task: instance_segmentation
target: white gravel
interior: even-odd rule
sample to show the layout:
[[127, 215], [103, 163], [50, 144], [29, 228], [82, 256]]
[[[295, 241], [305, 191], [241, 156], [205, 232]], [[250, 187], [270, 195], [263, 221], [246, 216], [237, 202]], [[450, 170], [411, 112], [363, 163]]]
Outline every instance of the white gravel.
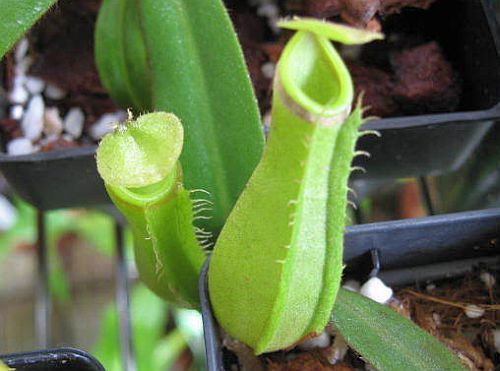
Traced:
[[58, 135], [62, 133], [63, 129], [63, 122], [57, 107], [50, 107], [45, 110], [43, 120], [43, 132], [47, 135]]
[[29, 154], [35, 152], [35, 148], [30, 140], [26, 138], [22, 137], [14, 139], [7, 143], [7, 153], [10, 155], [24, 155]]
[[90, 127], [89, 132], [90, 137], [96, 141], [101, 139], [105, 135], [113, 131], [113, 124], [125, 120], [127, 116], [126, 112], [122, 111], [116, 111], [118, 112], [104, 114]]
[[496, 329], [492, 331], [494, 343], [495, 348], [497, 353], [500, 353], [500, 329]]
[[37, 95], [32, 98], [28, 104], [26, 111], [21, 121], [21, 128], [25, 137], [33, 141], [39, 139], [42, 133], [43, 125], [43, 118], [45, 106], [43, 99], [40, 95]]
[[257, 9], [257, 15], [263, 17], [273, 19], [279, 17], [280, 13], [279, 9], [277, 5], [272, 3], [267, 3], [260, 5]]
[[345, 357], [349, 349], [347, 344], [345, 340], [341, 335], [337, 333], [337, 334], [332, 345], [329, 349], [326, 357], [329, 363], [333, 365], [337, 363], [342, 361]]
[[261, 66], [261, 70], [265, 78], [272, 79], [275, 73], [275, 64], [271, 62], [266, 62]]
[[81, 136], [83, 129], [85, 118], [83, 111], [79, 108], [75, 107], [70, 109], [64, 118], [63, 125], [65, 132], [69, 134], [74, 138], [78, 138]]
[[28, 40], [26, 38], [22, 38], [18, 43], [15, 49], [14, 56], [16, 62], [18, 63], [22, 61], [28, 52], [29, 44]]
[[24, 86], [25, 80], [25, 76], [19, 75], [13, 79], [13, 85], [12, 89], [9, 94], [9, 101], [13, 104], [25, 104], [28, 100], [29, 96], [28, 92]]
[[33, 61], [31, 57], [29, 56], [24, 57], [21, 61], [17, 62], [14, 68], [15, 75], [18, 76], [25, 76], [29, 68]]
[[38, 144], [43, 147], [51, 143], [56, 141], [59, 137], [59, 135], [55, 134], [50, 134], [46, 136], [39, 141]]
[[484, 309], [477, 306], [478, 305], [471, 304], [469, 306], [468, 304], [464, 310], [464, 311], [467, 317], [474, 319], [482, 317], [484, 315], [485, 311]]
[[54, 100], [58, 100], [63, 99], [66, 95], [67, 93], [62, 89], [52, 84], [48, 83], [47, 82], [46, 88], [44, 93], [47, 98]]
[[26, 76], [25, 86], [27, 90], [30, 94], [34, 95], [42, 93], [45, 87], [45, 83], [42, 79], [32, 76]]
[[24, 113], [24, 107], [21, 105], [15, 105], [10, 107], [10, 118], [14, 119], [15, 120], [21, 120], [22, 117]]
[[491, 288], [495, 285], [496, 281], [496, 279], [491, 273], [487, 272], [482, 272], [480, 275], [480, 280], [484, 283], [487, 288]]
[[360, 287], [360, 294], [377, 302], [381, 304], [385, 304], [392, 298], [393, 294], [393, 290], [389, 287], [385, 285], [383, 281], [376, 277], [372, 277]]
[[341, 286], [345, 289], [354, 292], [359, 292], [360, 288], [360, 284], [358, 281], [354, 280], [348, 280], [344, 282], [345, 283]]
[[308, 339], [302, 342], [298, 345], [298, 348], [306, 351], [318, 348], [325, 348], [329, 346], [331, 341], [329, 334], [327, 332], [323, 331], [319, 336]]

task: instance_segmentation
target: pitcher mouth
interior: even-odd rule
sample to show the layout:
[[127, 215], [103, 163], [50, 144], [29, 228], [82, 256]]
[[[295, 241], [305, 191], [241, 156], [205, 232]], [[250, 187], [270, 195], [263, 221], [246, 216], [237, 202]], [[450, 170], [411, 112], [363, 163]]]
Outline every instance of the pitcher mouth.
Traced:
[[278, 68], [274, 84], [275, 94], [279, 94], [284, 103], [292, 112], [306, 121], [326, 126], [342, 124], [350, 113], [354, 94], [353, 83], [347, 68], [335, 48], [329, 40], [306, 31], [299, 31], [292, 39], [284, 52]]

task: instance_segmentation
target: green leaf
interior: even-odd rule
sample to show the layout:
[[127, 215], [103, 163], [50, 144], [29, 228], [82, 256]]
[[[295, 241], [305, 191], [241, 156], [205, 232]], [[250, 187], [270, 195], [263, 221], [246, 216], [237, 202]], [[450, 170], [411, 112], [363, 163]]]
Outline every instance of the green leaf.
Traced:
[[447, 348], [435, 338], [416, 325], [393, 310], [355, 293], [341, 289], [336, 300], [331, 318], [332, 322], [348, 343], [354, 349], [368, 362], [381, 371], [420, 370], [466, 370], [458, 358]]
[[147, 55], [136, 7], [133, 0], [107, 0], [102, 3], [97, 20], [95, 32], [95, 57], [101, 81], [115, 101], [125, 108], [134, 108], [140, 112], [152, 110], [152, 103], [150, 83], [150, 68], [146, 59]]
[[1, 59], [4, 55], [23, 34], [41, 17], [42, 17], [57, 0], [0, 0], [0, 57]]
[[152, 109], [175, 113], [182, 120], [185, 130], [185, 144], [181, 159], [187, 189], [201, 189], [209, 193], [209, 201], [214, 204], [210, 219], [197, 222], [218, 233], [261, 156], [263, 145], [263, 137], [257, 105], [241, 50], [227, 13], [221, 0], [105, 0], [99, 18], [96, 34], [96, 57], [101, 78], [113, 97], [123, 105], [131, 105], [138, 111]]

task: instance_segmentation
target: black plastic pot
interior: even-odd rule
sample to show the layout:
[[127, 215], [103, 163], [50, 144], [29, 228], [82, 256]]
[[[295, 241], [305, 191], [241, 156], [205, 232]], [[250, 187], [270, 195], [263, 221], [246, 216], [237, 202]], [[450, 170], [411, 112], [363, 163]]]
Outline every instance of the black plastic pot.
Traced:
[[17, 156], [10, 156], [0, 153], [0, 169], [14, 190], [24, 199], [40, 210], [49, 210], [70, 207], [91, 206], [111, 203], [107, 195], [102, 181], [97, 172], [95, 161], [95, 146], [61, 150], [51, 152]]
[[[427, 37], [438, 40], [449, 58], [462, 76], [464, 91], [460, 112], [378, 120], [367, 124], [365, 128], [377, 130], [382, 134], [382, 138], [362, 138], [359, 147], [373, 154], [369, 162], [359, 157], [357, 165], [363, 166], [368, 170], [367, 174], [358, 176], [372, 178], [389, 178], [439, 174], [455, 169], [461, 165], [477, 145], [496, 119], [500, 119], [500, 77], [499, 38], [493, 9], [489, 0], [441, 0], [426, 12], [413, 12], [403, 20], [405, 25], [413, 25], [424, 29]], [[108, 203], [108, 198], [96, 170], [94, 159], [95, 147], [82, 148], [22, 156], [0, 155], [0, 169], [17, 193], [39, 209], [46, 210], [68, 207], [89, 206]]]
[[[346, 276], [365, 276], [375, 273], [391, 285], [396, 285], [440, 279], [461, 274], [483, 264], [490, 266], [500, 266], [500, 251], [498, 247], [500, 235], [500, 209], [468, 212], [413, 219], [358, 225], [348, 227], [345, 236], [344, 260], [347, 266]], [[208, 261], [207, 260], [200, 276], [200, 297], [202, 310], [207, 361], [207, 370], [212, 371], [224, 370], [223, 355], [219, 339], [219, 330], [211, 311], [207, 286]]]
[[5, 355], [0, 356], [0, 359], [9, 367], [19, 371], [105, 371], [102, 365], [96, 359], [86, 352], [72, 348], [61, 348], [57, 349]]
[[382, 135], [381, 139], [366, 137], [361, 139], [358, 146], [372, 155], [371, 159], [358, 158], [357, 165], [367, 168], [367, 174], [359, 176], [373, 179], [411, 177], [442, 174], [459, 168], [478, 145], [493, 123], [500, 118], [500, 36], [493, 6], [491, 0], [439, 0], [427, 11], [409, 11], [397, 16], [396, 27], [402, 27], [410, 33], [415, 29], [423, 30], [425, 39], [438, 41], [447, 57], [460, 74], [463, 85], [463, 92], [458, 112], [383, 119], [366, 124], [367, 129], [378, 130]]

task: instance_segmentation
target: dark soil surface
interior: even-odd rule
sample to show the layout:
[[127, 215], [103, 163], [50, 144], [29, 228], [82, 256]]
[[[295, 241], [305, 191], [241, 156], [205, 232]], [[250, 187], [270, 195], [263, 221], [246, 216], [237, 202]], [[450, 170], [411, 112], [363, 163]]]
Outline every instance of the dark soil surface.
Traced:
[[[500, 324], [500, 308], [499, 301], [500, 291], [497, 283], [489, 287], [484, 281], [485, 271], [479, 270], [457, 279], [450, 279], [424, 285], [416, 285], [405, 287], [395, 288], [395, 295], [388, 304], [391, 308], [414, 322], [430, 334], [442, 342], [459, 357], [466, 367], [472, 370], [495, 370], [495, 365], [500, 365], [500, 354], [496, 351], [493, 334]], [[306, 371], [337, 370], [335, 371], [373, 370], [350, 348], [343, 359], [334, 364], [328, 361], [335, 350], [335, 345], [332, 338], [330, 345], [322, 348], [318, 348], [307, 351], [302, 351], [296, 348], [288, 352], [278, 352], [264, 355], [259, 358], [262, 364], [262, 370], [277, 371], [297, 370]], [[484, 310], [484, 314], [476, 318], [470, 318], [466, 313], [471, 304]], [[492, 270], [489, 277], [498, 277], [500, 272]], [[235, 357], [232, 362], [237, 362]]]
[[[108, 95], [100, 82], [94, 60], [93, 43], [93, 32], [98, 10], [100, 6], [101, 0], [77, 0], [73, 1], [60, 1], [54, 11], [48, 14], [31, 33], [31, 43], [34, 60], [30, 73], [61, 88], [68, 93], [67, 98], [57, 104], [62, 107], [63, 112], [71, 106], [81, 107], [86, 115], [86, 125], [91, 125], [104, 113], [114, 111], [118, 108]], [[51, 149], [60, 148], [56, 143]], [[59, 142], [65, 146], [63, 141]]]
[[[370, 114], [381, 117], [389, 117], [453, 111], [458, 107], [461, 93], [460, 78], [437, 42], [417, 34], [395, 33], [392, 29], [385, 42], [372, 43], [369, 48], [363, 48], [353, 55], [347, 50], [344, 57], [352, 74], [357, 94], [364, 90], [365, 96], [365, 104], [371, 107]], [[231, 15], [242, 44], [261, 109], [264, 114], [270, 107], [271, 79], [262, 71], [265, 63], [276, 63], [290, 33], [274, 34], [263, 17], [258, 16], [259, 10], [242, 2], [228, 1]], [[385, 32], [384, 27], [385, 20], [393, 14], [399, 14], [405, 6], [420, 9], [427, 9], [437, 0], [368, 0], [358, 1], [336, 0], [315, 0], [293, 1], [283, 1], [279, 11], [282, 16], [296, 15], [309, 16], [345, 23], [356, 26]], [[341, 48], [341, 52], [348, 48]]]

